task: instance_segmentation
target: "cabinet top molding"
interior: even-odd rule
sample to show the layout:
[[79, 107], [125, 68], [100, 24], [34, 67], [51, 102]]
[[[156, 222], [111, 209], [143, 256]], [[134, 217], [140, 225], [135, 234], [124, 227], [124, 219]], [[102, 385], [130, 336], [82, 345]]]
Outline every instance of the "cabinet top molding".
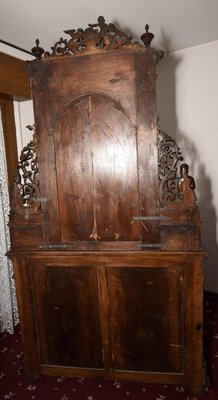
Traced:
[[[131, 36], [121, 31], [112, 23], [107, 24], [103, 16], [99, 16], [96, 24], [88, 24], [88, 26], [85, 30], [81, 28], [66, 30], [63, 32], [71, 36], [69, 40], [68, 40], [61, 37], [55, 45], [51, 47], [51, 52], [44, 50], [39, 44], [39, 39], [36, 40], [36, 46], [32, 48], [32, 52], [37, 59], [63, 56], [68, 55], [76, 55], [95, 54], [104, 51], [122, 49], [137, 48], [144, 47], [138, 42], [133, 42]], [[149, 26], [147, 23], [145, 27], [145, 32], [141, 35], [141, 39], [145, 47], [149, 47], [154, 37], [153, 33], [149, 32]]]

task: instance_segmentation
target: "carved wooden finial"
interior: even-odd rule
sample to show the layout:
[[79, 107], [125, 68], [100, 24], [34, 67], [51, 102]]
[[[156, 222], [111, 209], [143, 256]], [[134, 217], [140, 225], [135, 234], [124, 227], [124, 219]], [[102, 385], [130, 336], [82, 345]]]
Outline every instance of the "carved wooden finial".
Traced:
[[36, 39], [35, 44], [36, 42], [36, 46], [34, 46], [31, 50], [34, 55], [37, 59], [40, 59], [44, 52], [44, 49], [43, 48], [39, 46], [39, 39]]
[[150, 25], [146, 24], [145, 29], [146, 32], [142, 34], [141, 39], [147, 48], [148, 47], [149, 47], [152, 40], [153, 40], [154, 36], [154, 34], [150, 32], [149, 31], [149, 26]]

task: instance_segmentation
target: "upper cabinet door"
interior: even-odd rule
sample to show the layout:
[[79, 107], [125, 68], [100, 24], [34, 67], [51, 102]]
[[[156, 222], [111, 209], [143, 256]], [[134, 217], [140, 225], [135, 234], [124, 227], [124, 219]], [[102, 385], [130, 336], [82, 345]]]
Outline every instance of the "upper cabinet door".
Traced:
[[136, 248], [140, 242], [156, 243], [157, 230], [155, 223], [140, 221], [141, 216], [155, 216], [158, 211], [158, 187], [157, 124], [155, 100], [155, 73], [154, 54], [149, 50], [139, 48], [129, 51], [119, 51], [81, 57], [69, 57], [33, 63], [30, 68], [37, 130], [39, 137], [39, 155], [40, 195], [43, 200], [41, 207], [43, 216], [43, 227], [44, 237], [47, 243], [70, 242], [72, 247], [79, 248]]
[[134, 216], [139, 215], [139, 209], [137, 143], [136, 130], [119, 103], [107, 95], [93, 95], [85, 96], [76, 101], [71, 103], [63, 113], [60, 120], [60, 128], [56, 140], [56, 155], [57, 177], [61, 233], [63, 241], [82, 240], [114, 241], [118, 240], [125, 241], [139, 240], [140, 236], [139, 225], [132, 223]]

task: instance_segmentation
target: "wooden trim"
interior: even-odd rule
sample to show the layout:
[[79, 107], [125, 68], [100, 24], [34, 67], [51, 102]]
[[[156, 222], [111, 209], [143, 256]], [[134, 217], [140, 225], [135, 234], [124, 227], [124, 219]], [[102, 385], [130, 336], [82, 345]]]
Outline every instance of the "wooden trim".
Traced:
[[106, 371], [102, 369], [95, 369], [81, 368], [50, 365], [41, 364], [41, 374], [44, 375], [57, 376], [74, 377], [78, 376], [79, 377], [92, 378], [101, 377], [115, 379], [127, 380], [131, 381], [140, 382], [170, 384], [185, 384], [183, 375], [179, 374], [151, 372], [147, 372], [143, 371], [141, 372], [117, 370], [113, 371]]
[[31, 99], [31, 95], [29, 78], [28, 74], [26, 70], [26, 62], [24, 61], [4, 53], [0, 51], [0, 93], [9, 95], [16, 99], [20, 100], [25, 99]]
[[12, 185], [14, 176], [17, 170], [18, 156], [17, 151], [16, 130], [15, 125], [14, 114], [13, 101], [10, 99], [0, 99], [0, 104], [2, 119], [3, 128], [7, 163], [9, 189]]
[[26, 62], [10, 55], [0, 52], [0, 103], [2, 118], [6, 154], [8, 175], [9, 189], [12, 185], [14, 176], [17, 171], [18, 156], [17, 151], [16, 129], [15, 124], [14, 114], [13, 99], [18, 100], [26, 100], [31, 99], [30, 82], [26, 69]]

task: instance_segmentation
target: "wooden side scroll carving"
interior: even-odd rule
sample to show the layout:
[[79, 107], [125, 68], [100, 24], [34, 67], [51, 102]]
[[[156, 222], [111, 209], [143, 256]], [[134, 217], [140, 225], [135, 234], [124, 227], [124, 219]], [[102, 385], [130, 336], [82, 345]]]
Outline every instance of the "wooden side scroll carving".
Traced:
[[18, 170], [14, 179], [14, 183], [12, 187], [11, 198], [11, 206], [9, 223], [11, 234], [11, 242], [12, 250], [18, 248], [32, 248], [37, 245], [41, 245], [43, 242], [43, 215], [41, 209], [41, 201], [39, 193], [39, 177], [37, 151], [37, 137], [34, 125], [26, 127], [33, 131], [33, 138], [22, 150], [18, 164]]
[[178, 169], [179, 162], [183, 160], [182, 154], [180, 149], [172, 138], [164, 132], [159, 127], [158, 132], [159, 171], [159, 199], [160, 207], [159, 216], [160, 222], [159, 224], [160, 240], [165, 249], [176, 250], [201, 250], [200, 225], [201, 223], [199, 210], [196, 204], [197, 198], [195, 192], [195, 182], [193, 177], [189, 175], [189, 166], [183, 162]]
[[35, 126], [27, 126], [28, 129], [33, 130], [33, 139], [25, 146], [21, 152], [20, 159], [18, 163], [18, 173], [16, 174], [12, 196], [12, 205], [11, 203], [12, 213], [14, 208], [27, 209], [31, 208], [31, 211], [27, 212], [33, 213], [40, 210], [39, 191], [39, 175], [38, 170], [37, 147], [37, 138], [35, 128]]
[[182, 154], [180, 149], [177, 145], [174, 139], [173, 139], [165, 132], [158, 126], [158, 142], [159, 164], [158, 162], [159, 170], [159, 179], [160, 183], [159, 188], [159, 199], [161, 208], [164, 208], [168, 202], [175, 201], [179, 199], [179, 194], [177, 170], [177, 166], [178, 162], [183, 160]]
[[173, 139], [158, 127], [158, 140], [159, 162], [159, 199], [161, 210], [161, 214], [167, 215], [172, 220], [183, 221], [192, 219], [197, 212], [197, 207], [196, 205], [197, 197], [195, 193], [195, 182], [193, 177], [188, 174], [189, 170], [189, 165], [184, 163], [180, 165], [180, 176], [178, 176], [178, 163], [183, 160], [181, 150]]

